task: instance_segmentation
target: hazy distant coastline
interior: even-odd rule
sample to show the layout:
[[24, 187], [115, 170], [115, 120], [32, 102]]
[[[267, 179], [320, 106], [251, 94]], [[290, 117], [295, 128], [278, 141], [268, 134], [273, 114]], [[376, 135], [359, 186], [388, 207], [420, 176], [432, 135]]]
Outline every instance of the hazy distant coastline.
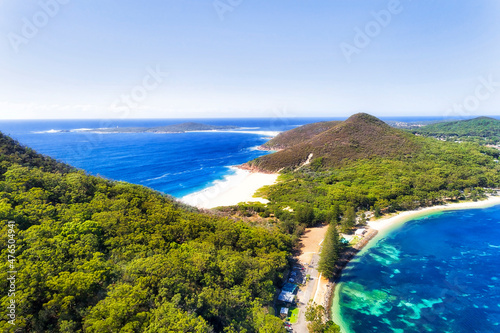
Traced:
[[229, 125], [222, 126], [202, 124], [202, 123], [188, 122], [184, 123], [164, 126], [150, 127], [125, 127], [103, 128], [85, 128], [69, 130], [52, 130], [38, 133], [67, 133], [71, 132], [106, 133], [182, 133], [194, 131], [212, 131], [231, 130], [242, 129], [241, 127]]

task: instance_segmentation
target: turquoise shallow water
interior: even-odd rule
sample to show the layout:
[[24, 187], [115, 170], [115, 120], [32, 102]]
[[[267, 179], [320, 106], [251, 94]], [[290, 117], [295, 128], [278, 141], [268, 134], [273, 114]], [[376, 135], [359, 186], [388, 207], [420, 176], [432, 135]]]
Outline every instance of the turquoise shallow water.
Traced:
[[436, 214], [410, 221], [381, 239], [373, 246], [365, 251], [348, 265], [342, 276], [338, 291], [337, 306], [340, 310], [333, 317], [340, 315], [346, 332], [468, 332], [500, 332], [500, 205], [491, 208], [450, 211]]

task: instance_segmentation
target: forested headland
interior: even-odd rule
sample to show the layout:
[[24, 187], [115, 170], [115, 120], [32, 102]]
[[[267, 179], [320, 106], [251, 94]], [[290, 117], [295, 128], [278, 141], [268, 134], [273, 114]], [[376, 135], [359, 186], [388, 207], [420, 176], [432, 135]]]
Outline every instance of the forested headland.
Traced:
[[411, 130], [412, 133], [441, 139], [451, 141], [464, 141], [475, 142], [481, 144], [500, 144], [500, 120], [488, 117], [479, 117], [473, 119], [458, 121], [441, 122], [424, 126]]
[[[281, 171], [280, 181], [275, 185], [263, 188], [260, 193], [270, 200], [268, 207], [269, 213], [289, 215], [279, 211], [287, 207], [294, 211], [297, 218], [312, 225], [318, 221], [352, 223], [347, 213], [354, 210], [359, 218], [364, 211], [373, 211], [375, 215], [433, 205], [444, 201], [473, 200], [485, 195], [490, 189], [499, 187], [500, 181], [499, 150], [468, 142], [454, 143], [414, 135], [403, 130], [392, 128], [375, 117], [365, 114], [357, 114], [342, 122], [313, 135], [305, 141], [293, 145], [273, 154], [260, 157], [248, 163], [251, 167], [268, 171]], [[311, 154], [310, 163], [305, 163]]]

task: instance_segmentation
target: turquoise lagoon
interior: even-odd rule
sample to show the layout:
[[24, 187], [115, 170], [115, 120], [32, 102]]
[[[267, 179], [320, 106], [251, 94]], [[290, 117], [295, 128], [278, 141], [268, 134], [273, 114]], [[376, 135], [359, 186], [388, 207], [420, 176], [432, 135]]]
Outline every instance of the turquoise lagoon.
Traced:
[[344, 332], [405, 332], [441, 332], [445, 333], [500, 332], [500, 205], [488, 208], [460, 210], [436, 213], [411, 220], [396, 229], [378, 237], [347, 266], [336, 289], [332, 310], [333, 319], [342, 326]]

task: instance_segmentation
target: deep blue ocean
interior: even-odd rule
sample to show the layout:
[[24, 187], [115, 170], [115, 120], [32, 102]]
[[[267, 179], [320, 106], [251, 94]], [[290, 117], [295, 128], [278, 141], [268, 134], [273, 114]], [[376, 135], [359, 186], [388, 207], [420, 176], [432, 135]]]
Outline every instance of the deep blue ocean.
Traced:
[[[254, 149], [269, 140], [271, 132], [284, 131], [306, 123], [318, 121], [324, 119], [284, 118], [269, 119], [191, 119], [141, 120], [70, 120], [0, 121], [0, 131], [16, 139], [22, 144], [30, 147], [41, 153], [74, 166], [94, 175], [99, 175], [109, 179], [125, 181], [150, 187], [161, 192], [180, 197], [203, 189], [209, 186], [215, 181], [223, 181], [225, 177], [235, 172], [228, 167], [241, 164], [267, 153]], [[207, 124], [240, 126], [244, 128], [240, 133], [208, 132], [175, 133], [169, 134], [139, 133], [118, 133], [104, 134], [73, 132], [57, 133], [58, 130], [71, 130], [85, 128], [134, 127], [151, 127], [182, 123], [187, 121], [193, 121]]]
[[[241, 164], [267, 153], [254, 148], [266, 142], [270, 137], [268, 132], [281, 132], [304, 124], [326, 120], [342, 120], [346, 118], [289, 118], [277, 117], [261, 119], [204, 119], [96, 120], [56, 120], [0, 121], [0, 131], [16, 139], [22, 144], [30, 147], [43, 154], [47, 155], [93, 174], [116, 180], [125, 181], [146, 186], [176, 197], [181, 197], [201, 190], [211, 185], [216, 181], [222, 181], [235, 171], [228, 167]], [[47, 131], [68, 130], [87, 128], [134, 127], [151, 127], [182, 123], [187, 121], [191, 121], [216, 125], [233, 125], [245, 128], [241, 133], [226, 133], [222, 132], [157, 134], [149, 133], [126, 134], [122, 133], [103, 134], [70, 132], [71, 133], [53, 133]], [[440, 118], [399, 117], [386, 120], [416, 121], [421, 120], [439, 120]]]
[[340, 313], [343, 321], [348, 327], [348, 332], [384, 332], [418, 333], [422, 332], [477, 333], [500, 332], [500, 206], [483, 209], [473, 209], [445, 212], [431, 215], [410, 221], [381, 239], [349, 264], [343, 274], [339, 288]]

